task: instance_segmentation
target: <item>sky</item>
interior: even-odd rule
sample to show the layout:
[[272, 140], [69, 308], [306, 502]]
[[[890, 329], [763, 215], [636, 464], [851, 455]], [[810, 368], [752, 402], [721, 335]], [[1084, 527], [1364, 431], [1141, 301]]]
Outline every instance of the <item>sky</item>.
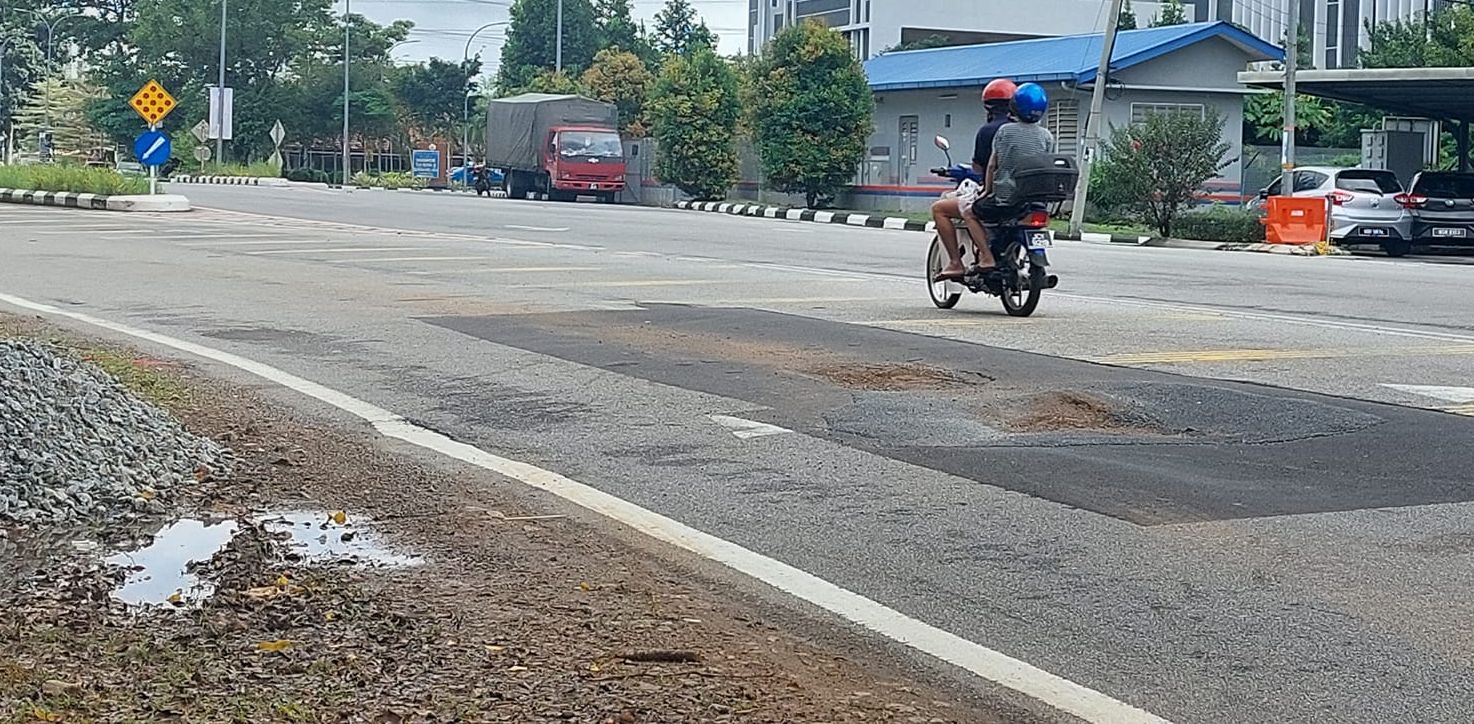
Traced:
[[[487, 23], [507, 20], [510, 0], [351, 0], [353, 11], [383, 25], [398, 19], [412, 20], [416, 26], [409, 37], [410, 42], [398, 46], [393, 52], [396, 61], [413, 63], [435, 57], [458, 61], [465, 52], [467, 41], [473, 31]], [[732, 54], [745, 51], [747, 0], [690, 0], [698, 13], [720, 38], [720, 52]], [[470, 55], [481, 54], [486, 72], [494, 69], [505, 31], [505, 27], [493, 27], [478, 34], [470, 47]], [[636, 20], [644, 19], [648, 25], [665, 0], [631, 0]]]

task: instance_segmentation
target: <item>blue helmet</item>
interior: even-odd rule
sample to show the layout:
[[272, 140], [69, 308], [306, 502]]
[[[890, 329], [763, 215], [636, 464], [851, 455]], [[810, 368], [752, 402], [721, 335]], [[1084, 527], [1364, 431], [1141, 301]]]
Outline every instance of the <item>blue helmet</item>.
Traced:
[[1016, 115], [1020, 120], [1031, 123], [1036, 122], [1043, 118], [1048, 108], [1048, 98], [1044, 88], [1035, 83], [1024, 83], [1018, 87], [1013, 99], [1013, 107]]

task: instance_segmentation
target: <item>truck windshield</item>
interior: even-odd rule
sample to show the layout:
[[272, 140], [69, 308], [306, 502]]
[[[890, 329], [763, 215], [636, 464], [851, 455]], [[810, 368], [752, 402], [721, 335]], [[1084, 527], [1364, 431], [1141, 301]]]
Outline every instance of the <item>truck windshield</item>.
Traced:
[[610, 132], [574, 131], [566, 131], [558, 133], [558, 154], [563, 157], [582, 157], [619, 158], [623, 156], [622, 144], [618, 135]]

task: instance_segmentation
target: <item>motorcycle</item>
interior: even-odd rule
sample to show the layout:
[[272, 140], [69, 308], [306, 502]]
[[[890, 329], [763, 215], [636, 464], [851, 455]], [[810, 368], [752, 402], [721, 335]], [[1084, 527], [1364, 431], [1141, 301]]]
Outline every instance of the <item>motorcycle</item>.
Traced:
[[[973, 241], [965, 224], [957, 223], [958, 239], [967, 271], [962, 278], [938, 278], [948, 262], [948, 256], [939, 236], [934, 236], [929, 249], [926, 270], [929, 295], [936, 308], [950, 309], [958, 303], [964, 291], [998, 296], [1007, 314], [1017, 317], [1029, 317], [1037, 308], [1043, 290], [1055, 288], [1060, 279], [1049, 272], [1048, 248], [1053, 244], [1048, 228], [1050, 215], [1047, 205], [1041, 202], [1030, 202], [1018, 207], [1004, 222], [984, 225], [997, 266], [996, 273], [983, 273], [979, 266]], [[983, 180], [970, 166], [952, 163], [948, 138], [937, 136], [934, 144], [947, 155], [948, 167], [931, 169], [932, 174], [951, 180], [959, 187], [966, 183], [982, 184]]]
[[483, 196], [489, 196], [492, 190], [492, 186], [489, 169], [483, 166], [479, 166], [472, 169], [472, 175], [474, 183], [474, 189], [478, 197]]

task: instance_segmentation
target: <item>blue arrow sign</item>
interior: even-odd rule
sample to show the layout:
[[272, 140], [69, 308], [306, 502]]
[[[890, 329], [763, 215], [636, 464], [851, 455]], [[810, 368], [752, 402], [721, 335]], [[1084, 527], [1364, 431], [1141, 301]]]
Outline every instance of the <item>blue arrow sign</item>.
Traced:
[[134, 155], [140, 163], [146, 166], [161, 166], [169, 160], [171, 153], [171, 144], [169, 139], [163, 132], [151, 130], [140, 135], [136, 140], [133, 146]]

